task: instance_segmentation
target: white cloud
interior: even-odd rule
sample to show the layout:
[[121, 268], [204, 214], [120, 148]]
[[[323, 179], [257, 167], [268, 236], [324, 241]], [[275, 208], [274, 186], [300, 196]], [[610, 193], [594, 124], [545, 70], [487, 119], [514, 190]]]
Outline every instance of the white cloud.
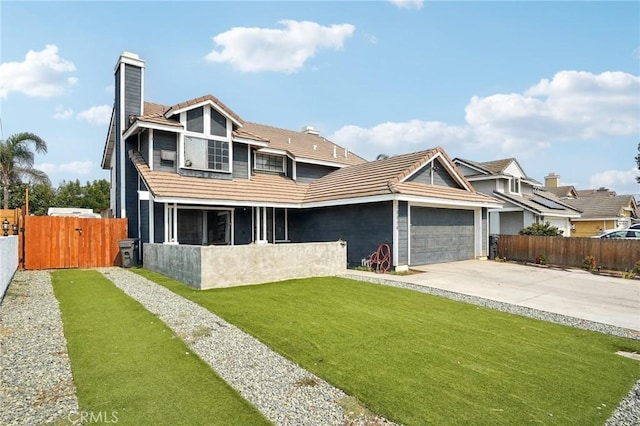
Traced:
[[318, 23], [307, 21], [282, 20], [283, 29], [277, 29], [250, 27], [235, 27], [212, 38], [219, 50], [212, 50], [205, 58], [208, 62], [231, 63], [235, 69], [245, 72], [273, 71], [291, 73], [300, 70], [308, 59], [313, 57], [318, 49], [329, 49], [338, 50], [342, 48], [345, 40], [355, 32], [355, 26], [348, 24], [339, 24], [328, 26], [323, 26]]
[[505, 150], [516, 150], [525, 149], [533, 144], [543, 145], [553, 141], [580, 140], [631, 135], [640, 133], [640, 122], [637, 118], [640, 114], [640, 77], [622, 72], [604, 72], [600, 74], [574, 71], [560, 71], [550, 80], [544, 79], [521, 94], [498, 94], [485, 97], [473, 97], [466, 108], [466, 122], [475, 129], [480, 143], [486, 144], [499, 142]]
[[63, 120], [69, 119], [74, 116], [73, 115], [73, 111], [71, 108], [65, 109], [63, 105], [58, 105], [55, 110], [55, 112], [53, 116], [54, 119]]
[[474, 96], [465, 108], [467, 124], [455, 127], [442, 122], [415, 120], [398, 123], [384, 123], [368, 128], [349, 125], [338, 130], [329, 138], [357, 152], [367, 153], [372, 157], [384, 150], [391, 155], [411, 150], [431, 148], [438, 145], [450, 149], [464, 146], [476, 150], [494, 150], [497, 154], [526, 155], [549, 148], [553, 142], [575, 141], [638, 135], [640, 130], [640, 77], [622, 72], [606, 72], [599, 74], [574, 71], [561, 71], [550, 80], [545, 78], [522, 93], [496, 94], [485, 97]]
[[400, 8], [409, 9], [414, 9], [418, 10], [422, 8], [423, 6], [424, 0], [389, 0], [390, 2], [391, 3]]
[[48, 174], [54, 174], [62, 172], [69, 173], [73, 173], [79, 175], [86, 175], [90, 174], [93, 170], [95, 166], [94, 162], [90, 161], [73, 161], [73, 162], [62, 164], [44, 163], [35, 165], [35, 168], [44, 172]]
[[20, 92], [29, 96], [40, 97], [50, 97], [59, 95], [64, 93], [68, 86], [73, 85], [77, 82], [77, 78], [64, 75], [77, 70], [73, 63], [58, 56], [58, 48], [54, 45], [47, 45], [44, 50], [37, 52], [31, 50], [27, 53], [23, 62], [8, 62], [0, 64], [0, 98], [6, 98], [10, 92]]
[[109, 124], [111, 116], [112, 111], [112, 107], [107, 105], [102, 105], [100, 106], [94, 106], [88, 109], [77, 114], [78, 119], [82, 119], [86, 121], [91, 124], [98, 125], [102, 125]]
[[638, 168], [633, 168], [627, 171], [611, 170], [598, 173], [591, 176], [589, 182], [589, 188], [596, 188], [604, 187], [614, 189], [618, 195], [636, 194], [640, 193], [640, 186], [636, 180], [636, 176], [638, 176]]

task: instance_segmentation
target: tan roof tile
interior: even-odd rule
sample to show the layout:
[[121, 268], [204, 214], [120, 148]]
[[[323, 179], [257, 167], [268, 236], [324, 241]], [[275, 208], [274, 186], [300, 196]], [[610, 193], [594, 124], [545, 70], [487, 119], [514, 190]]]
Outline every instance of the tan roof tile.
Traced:
[[[297, 158], [304, 158], [312, 160], [330, 162], [349, 165], [365, 163], [367, 161], [359, 156], [350, 152], [321, 136], [285, 129], [278, 128], [257, 123], [245, 122], [242, 128], [242, 131], [261, 137], [269, 141], [269, 148], [282, 150], [290, 153]], [[335, 158], [334, 155], [334, 146], [335, 148]]]
[[288, 178], [277, 175], [263, 174], [255, 174], [251, 179], [225, 180], [182, 176], [176, 173], [156, 171], [151, 171], [139, 152], [129, 151], [129, 156], [154, 197], [171, 198], [187, 198], [207, 200], [251, 201], [269, 203], [301, 203], [308, 188], [308, 184], [297, 183]]

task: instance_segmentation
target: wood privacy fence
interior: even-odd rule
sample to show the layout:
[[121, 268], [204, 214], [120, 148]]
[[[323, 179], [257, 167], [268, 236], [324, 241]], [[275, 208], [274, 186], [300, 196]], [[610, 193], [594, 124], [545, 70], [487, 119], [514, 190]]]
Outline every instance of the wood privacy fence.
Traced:
[[23, 268], [30, 270], [66, 268], [86, 268], [108, 266], [116, 266], [121, 264], [119, 253], [119, 240], [127, 238], [127, 219], [109, 219], [43, 216], [29, 216], [25, 217]]
[[537, 256], [544, 256], [549, 264], [576, 267], [582, 267], [585, 257], [590, 256], [595, 257], [597, 265], [605, 269], [624, 271], [631, 270], [640, 259], [640, 240], [628, 239], [605, 239], [578, 237], [561, 237], [514, 235], [500, 235], [498, 241], [497, 256], [510, 260], [534, 262]]

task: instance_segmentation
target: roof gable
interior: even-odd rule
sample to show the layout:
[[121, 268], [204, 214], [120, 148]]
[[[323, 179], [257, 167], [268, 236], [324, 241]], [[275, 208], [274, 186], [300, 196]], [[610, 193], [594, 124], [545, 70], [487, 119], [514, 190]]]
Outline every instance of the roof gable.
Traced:
[[165, 118], [169, 118], [173, 115], [206, 105], [210, 105], [220, 113], [237, 125], [241, 127], [244, 123], [240, 117], [217, 98], [212, 95], [208, 94], [207, 95], [195, 98], [175, 105], [169, 108], [164, 114]]

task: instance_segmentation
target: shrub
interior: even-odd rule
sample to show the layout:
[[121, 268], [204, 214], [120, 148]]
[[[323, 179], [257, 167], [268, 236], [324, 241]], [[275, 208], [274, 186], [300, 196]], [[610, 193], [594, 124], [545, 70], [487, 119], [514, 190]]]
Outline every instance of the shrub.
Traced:
[[545, 265], [547, 264], [547, 259], [545, 255], [543, 254], [538, 254], [536, 257], [535, 262], [536, 264]]
[[594, 256], [589, 255], [584, 258], [582, 268], [588, 270], [595, 270], [597, 266], [597, 264], [596, 260]]
[[555, 226], [552, 225], [548, 222], [543, 223], [545, 224], [535, 223], [527, 227], [520, 230], [519, 233], [521, 235], [546, 236], [562, 236], [564, 231], [560, 230]]

